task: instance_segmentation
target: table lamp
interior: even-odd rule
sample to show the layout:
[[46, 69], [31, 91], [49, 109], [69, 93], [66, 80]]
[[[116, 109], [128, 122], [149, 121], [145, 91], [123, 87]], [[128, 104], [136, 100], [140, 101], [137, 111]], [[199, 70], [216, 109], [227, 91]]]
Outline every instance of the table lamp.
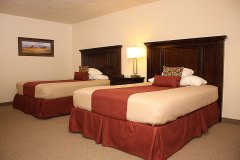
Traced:
[[142, 47], [130, 47], [128, 48], [127, 49], [127, 58], [129, 59], [133, 59], [133, 75], [131, 75], [131, 78], [136, 78], [141, 76], [138, 75], [137, 62], [137, 58], [139, 58], [143, 57], [144, 48]]

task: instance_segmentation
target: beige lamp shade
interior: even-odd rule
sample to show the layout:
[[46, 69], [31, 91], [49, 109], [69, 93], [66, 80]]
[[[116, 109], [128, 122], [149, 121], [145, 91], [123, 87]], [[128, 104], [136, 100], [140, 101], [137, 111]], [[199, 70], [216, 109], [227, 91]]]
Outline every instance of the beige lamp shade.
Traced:
[[143, 57], [144, 52], [144, 48], [142, 47], [131, 47], [127, 48], [127, 58], [131, 59], [132, 58], [139, 58]]
[[137, 58], [140, 58], [144, 56], [144, 48], [142, 47], [130, 47], [128, 48], [127, 49], [127, 58], [129, 59], [133, 59], [133, 75], [131, 75], [132, 78], [136, 78], [141, 76], [137, 75], [138, 71], [137, 64]]

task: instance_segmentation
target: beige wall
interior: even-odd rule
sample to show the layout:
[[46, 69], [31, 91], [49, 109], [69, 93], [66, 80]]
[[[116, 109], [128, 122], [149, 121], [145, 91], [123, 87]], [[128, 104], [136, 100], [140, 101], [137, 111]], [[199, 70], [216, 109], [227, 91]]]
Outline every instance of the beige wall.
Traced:
[[[109, 45], [123, 45], [122, 52], [122, 73], [128, 75], [132, 75], [132, 61], [126, 58], [126, 47], [137, 45], [141, 45], [145, 42], [208, 36], [227, 35], [228, 37], [225, 43], [224, 93], [223, 110], [223, 116], [229, 118], [240, 119], [240, 98], [239, 89], [240, 74], [235, 68], [240, 68], [240, 44], [240, 0], [180, 0], [160, 0], [160, 1], [141, 6], [83, 22], [73, 25], [52, 22], [0, 14], [0, 75], [0, 103], [11, 101], [16, 91], [15, 86], [16, 82], [24, 80], [61, 79], [72, 78], [73, 71], [80, 65], [80, 56], [79, 49], [97, 47]], [[53, 39], [55, 44], [55, 57], [34, 57], [18, 56], [17, 36], [37, 38]], [[146, 57], [139, 60], [139, 74], [146, 77]]]
[[[73, 56], [74, 68], [75, 70], [80, 63], [80, 56], [79, 49], [119, 44], [123, 45], [122, 52], [122, 72], [126, 75], [131, 75], [132, 71], [132, 61], [126, 58], [126, 47], [137, 45], [143, 45], [144, 42], [199, 37], [210, 36], [227, 35], [228, 37], [225, 43], [225, 65], [223, 110], [223, 116], [229, 118], [240, 119], [240, 98], [239, 94], [240, 88], [240, 73], [235, 69], [240, 67], [240, 12], [240, 0], [160, 0], [160, 1], [108, 15], [86, 21], [73, 25]], [[142, 76], [146, 76], [146, 57], [141, 59], [140, 58], [139, 72]]]
[[[33, 19], [14, 16], [4, 14], [0, 14], [0, 81], [0, 103], [13, 101], [13, 97], [16, 92], [15, 88], [16, 82], [26, 80], [33, 80], [60, 79], [71, 78], [73, 77], [72, 72], [72, 26], [65, 24], [52, 22]], [[54, 40], [55, 53], [54, 57], [47, 57], [25, 56], [18, 56], [18, 37], [28, 37], [35, 38], [50, 39]]]

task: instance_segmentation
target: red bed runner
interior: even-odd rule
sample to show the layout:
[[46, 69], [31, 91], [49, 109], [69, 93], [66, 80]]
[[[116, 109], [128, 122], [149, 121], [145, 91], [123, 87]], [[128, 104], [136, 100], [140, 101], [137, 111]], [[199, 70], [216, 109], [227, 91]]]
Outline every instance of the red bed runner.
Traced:
[[113, 118], [119, 119], [126, 120], [127, 104], [128, 98], [132, 95], [136, 93], [148, 92], [155, 91], [170, 89], [170, 87], [161, 87], [149, 85], [150, 86], [142, 86], [132, 87], [122, 88], [106, 89], [102, 89], [94, 91], [92, 95], [92, 111], [99, 114]]
[[56, 80], [54, 81], [40, 81], [28, 82], [23, 85], [23, 94], [27, 96], [34, 97], [35, 97], [35, 87], [39, 84], [50, 83], [54, 83], [69, 82], [73, 82], [77, 80]]

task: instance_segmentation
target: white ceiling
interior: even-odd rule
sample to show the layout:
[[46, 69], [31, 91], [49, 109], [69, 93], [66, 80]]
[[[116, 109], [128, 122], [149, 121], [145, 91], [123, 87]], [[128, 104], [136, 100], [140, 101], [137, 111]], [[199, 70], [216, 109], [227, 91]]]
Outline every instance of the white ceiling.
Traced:
[[2, 13], [19, 16], [52, 21], [72, 24], [104, 15], [122, 10], [152, 2], [159, 0], [0, 0], [0, 13]]

